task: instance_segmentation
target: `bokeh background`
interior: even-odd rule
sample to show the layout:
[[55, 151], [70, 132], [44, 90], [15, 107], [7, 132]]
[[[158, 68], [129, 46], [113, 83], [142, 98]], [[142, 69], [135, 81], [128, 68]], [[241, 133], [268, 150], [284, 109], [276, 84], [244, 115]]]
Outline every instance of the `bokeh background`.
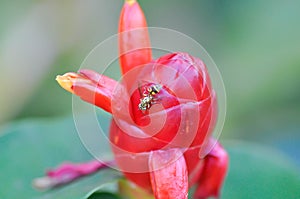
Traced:
[[[285, 154], [300, 168], [300, 37], [300, 1], [292, 0], [283, 1], [279, 0], [252, 1], [222, 0], [139, 0], [147, 18], [149, 26], [170, 28], [186, 34], [198, 41], [207, 50], [218, 66], [225, 84], [227, 96], [227, 116], [221, 140], [242, 140], [268, 146]], [[90, 50], [100, 42], [117, 32], [119, 12], [124, 1], [120, 0], [21, 0], [16, 1], [0, 0], [0, 129], [19, 121], [30, 118], [52, 118], [70, 116], [72, 112], [71, 101], [71, 96], [58, 86], [55, 80], [55, 75], [70, 71], [76, 71]]]

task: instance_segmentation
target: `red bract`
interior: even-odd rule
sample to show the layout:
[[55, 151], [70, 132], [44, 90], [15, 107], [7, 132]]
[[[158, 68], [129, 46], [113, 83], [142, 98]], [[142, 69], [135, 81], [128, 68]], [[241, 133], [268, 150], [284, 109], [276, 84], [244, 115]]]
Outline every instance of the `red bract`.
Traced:
[[113, 118], [110, 129], [110, 136], [111, 146], [117, 164], [128, 179], [146, 190], [152, 190], [157, 199], [172, 198], [187, 198], [187, 189], [194, 184], [199, 184], [194, 197], [198, 198], [204, 198], [218, 195], [227, 170], [228, 159], [227, 154], [221, 146], [217, 145], [205, 158], [201, 159], [207, 150], [206, 146], [212, 146], [215, 141], [209, 137], [214, 127], [217, 114], [216, 94], [211, 86], [210, 78], [205, 65], [201, 60], [186, 53], [174, 53], [166, 55], [156, 60], [151, 60], [150, 43], [144, 14], [136, 1], [132, 0], [125, 2], [120, 18], [119, 34], [120, 63], [123, 76], [122, 81], [118, 83], [110, 78], [89, 70], [82, 70], [77, 73], [67, 73], [56, 78], [62, 87], [85, 100], [113, 114]]
[[[137, 158], [130, 159], [130, 153], [136, 153], [149, 152], [155, 150], [174, 148], [179, 148], [186, 149], [185, 156], [189, 173], [191, 173], [200, 162], [198, 158], [200, 147], [203, 143], [208, 133], [214, 117], [213, 110], [215, 95], [211, 89], [208, 76], [203, 62], [184, 53], [176, 53], [164, 56], [153, 62], [137, 69], [134, 76], [139, 80], [145, 78], [149, 80], [151, 77], [155, 77], [152, 82], [141, 85], [133, 91], [131, 96], [128, 110], [131, 110], [132, 122], [128, 121], [128, 117], [123, 117], [119, 115], [126, 111], [114, 115], [115, 120], [111, 124], [110, 138], [112, 143], [112, 148], [116, 156], [117, 164], [124, 170], [133, 172], [125, 172], [126, 176], [137, 184], [147, 189], [151, 189], [148, 172], [134, 171], [138, 169], [134, 166], [137, 162]], [[160, 91], [153, 97], [158, 101], [148, 110], [142, 112], [138, 106], [141, 99], [140, 90], [145, 91], [150, 87], [157, 84], [161, 85]], [[140, 158], [138, 167], [148, 171], [146, 161]], [[119, 116], [126, 122], [127, 127], [119, 128], [120, 127]], [[127, 82], [127, 76], [126, 74], [123, 81]], [[148, 128], [143, 128], [146, 124]], [[129, 75], [128, 80], [132, 76]], [[141, 137], [144, 133], [145, 137]]]
[[[151, 61], [152, 57], [151, 56], [151, 51], [150, 42], [147, 29], [147, 25], [146, 20], [144, 14], [139, 5], [135, 0], [127, 0], [124, 5], [121, 14], [119, 24], [119, 33], [123, 33], [119, 35], [119, 41], [120, 61], [122, 73], [124, 74], [131, 69], [136, 66], [142, 65], [147, 63]], [[130, 31], [134, 29], [134, 31]]]
[[219, 197], [222, 184], [226, 174], [228, 163], [228, 156], [220, 144], [217, 144], [212, 150], [205, 158], [204, 161], [204, 165], [202, 169], [201, 175], [199, 177], [198, 183], [198, 187], [194, 195], [194, 198], [199, 199], [204, 199], [210, 196]]

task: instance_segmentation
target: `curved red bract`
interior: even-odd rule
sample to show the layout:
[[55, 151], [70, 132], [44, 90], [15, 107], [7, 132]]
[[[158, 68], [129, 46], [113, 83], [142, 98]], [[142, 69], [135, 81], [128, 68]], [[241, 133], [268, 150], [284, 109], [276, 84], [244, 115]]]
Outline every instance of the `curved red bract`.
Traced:
[[[116, 122], [112, 121], [110, 132], [110, 138], [117, 162], [121, 169], [128, 171], [128, 165], [137, 164], [129, 159], [123, 158], [133, 153], [148, 152], [161, 149], [165, 149], [174, 147], [185, 148], [194, 147], [195, 149], [188, 150], [184, 153], [189, 173], [192, 173], [193, 169], [200, 163], [199, 156], [200, 147], [211, 132], [212, 123], [216, 117], [216, 102], [216, 97], [214, 92], [211, 87], [210, 80], [204, 63], [199, 59], [191, 56], [185, 53], [172, 53], [164, 56], [150, 63], [148, 67], [141, 68], [140, 73], [140, 77], [149, 76], [156, 76], [155, 80], [159, 82], [164, 82], [168, 85], [161, 85], [162, 87], [155, 97], [159, 98], [158, 104], [162, 105], [163, 110], [158, 109], [157, 112], [153, 112], [149, 115], [149, 111], [144, 112], [138, 109], [138, 105], [141, 97], [137, 88], [130, 97], [131, 113], [132, 118], [135, 123], [135, 127], [128, 129], [129, 133], [121, 130]], [[149, 173], [137, 174], [134, 172], [125, 172], [125, 175], [131, 180], [142, 187], [147, 189], [151, 188], [149, 177]], [[142, 127], [150, 122], [152, 126], [161, 125], [154, 123], [159, 122], [165, 113], [166, 117], [163, 128], [153, 135], [151, 131], [154, 128], [149, 128], [142, 132], [152, 137], [146, 138], [141, 138], [135, 135], [134, 131], [138, 131], [143, 130]], [[193, 126], [198, 126], [193, 133], [191, 123], [198, 122]], [[151, 82], [140, 86], [148, 86], [156, 82]], [[191, 96], [191, 89], [192, 87], [194, 96]], [[154, 103], [153, 107], [157, 106]], [[141, 132], [136, 132], [137, 135]], [[178, 138], [174, 139], [175, 135]]]

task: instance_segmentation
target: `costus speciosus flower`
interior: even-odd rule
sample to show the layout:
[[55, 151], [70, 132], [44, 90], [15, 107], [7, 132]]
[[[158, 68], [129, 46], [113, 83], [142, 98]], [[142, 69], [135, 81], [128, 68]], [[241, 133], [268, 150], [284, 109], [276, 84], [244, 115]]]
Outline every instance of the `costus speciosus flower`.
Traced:
[[[186, 199], [188, 195], [188, 188], [196, 186], [194, 198], [218, 197], [227, 171], [228, 155], [219, 143], [211, 137], [216, 121], [218, 110], [216, 93], [212, 87], [207, 69], [204, 62], [200, 59], [183, 52], [176, 52], [168, 54], [154, 60], [152, 56], [150, 41], [145, 17], [138, 3], [134, 0], [126, 0], [122, 9], [119, 24], [119, 47], [121, 72], [123, 76], [120, 82], [91, 70], [85, 69], [81, 70], [76, 73], [70, 72], [57, 77], [58, 83], [66, 90], [80, 97], [85, 101], [101, 108], [113, 115], [110, 128], [110, 136], [111, 148], [115, 158], [115, 163], [120, 169], [128, 180], [145, 190], [153, 194], [156, 199], [164, 199], [171, 198]], [[104, 166], [94, 168], [93, 172]], [[209, 152], [208, 147], [212, 148]]]

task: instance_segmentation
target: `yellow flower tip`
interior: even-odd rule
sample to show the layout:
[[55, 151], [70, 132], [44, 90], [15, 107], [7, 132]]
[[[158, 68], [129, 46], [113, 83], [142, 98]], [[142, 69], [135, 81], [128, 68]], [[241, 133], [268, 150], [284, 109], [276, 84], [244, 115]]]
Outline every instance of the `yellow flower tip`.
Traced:
[[124, 1], [130, 5], [134, 4], [136, 1], [137, 0], [126, 0]]
[[73, 88], [72, 90], [73, 84], [74, 79], [78, 78], [80, 76], [76, 73], [67, 73], [63, 75], [58, 75], [56, 78], [56, 80], [62, 88], [63, 88], [71, 93], [74, 93]]

